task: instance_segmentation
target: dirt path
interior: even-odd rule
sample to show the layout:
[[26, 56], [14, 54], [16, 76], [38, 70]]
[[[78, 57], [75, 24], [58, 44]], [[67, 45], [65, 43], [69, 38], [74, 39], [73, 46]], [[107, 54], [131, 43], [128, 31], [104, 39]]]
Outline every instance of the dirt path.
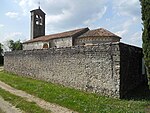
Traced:
[[0, 109], [5, 113], [23, 113], [23, 111], [19, 110], [21, 109], [16, 108], [8, 102], [4, 100], [4, 99], [0, 97]]
[[0, 71], [2, 71], [4, 67], [2, 66], [0, 66]]
[[8, 91], [13, 94], [21, 97], [25, 99], [30, 102], [34, 102], [39, 106], [42, 108], [49, 110], [53, 111], [51, 112], [54, 113], [78, 113], [74, 111], [68, 109], [55, 104], [50, 104], [52, 103], [46, 102], [46, 101], [34, 96], [27, 93], [23, 91], [19, 90], [16, 89], [8, 85], [3, 82], [0, 81], [0, 87], [5, 90]]

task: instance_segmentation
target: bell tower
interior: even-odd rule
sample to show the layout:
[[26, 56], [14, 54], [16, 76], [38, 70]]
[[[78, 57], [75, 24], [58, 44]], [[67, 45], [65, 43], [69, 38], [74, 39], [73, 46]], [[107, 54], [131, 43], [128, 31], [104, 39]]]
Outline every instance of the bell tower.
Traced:
[[46, 15], [40, 8], [39, 6], [39, 8], [31, 11], [30, 10], [31, 14], [31, 32], [30, 30], [31, 34], [30, 32], [31, 39], [32, 39], [36, 38], [40, 36], [44, 36], [45, 34], [45, 15]]

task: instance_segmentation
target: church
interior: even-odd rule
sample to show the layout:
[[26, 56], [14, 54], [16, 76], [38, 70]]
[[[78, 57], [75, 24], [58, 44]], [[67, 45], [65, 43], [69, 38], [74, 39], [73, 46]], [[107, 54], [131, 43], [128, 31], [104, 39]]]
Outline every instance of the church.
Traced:
[[31, 11], [31, 33], [30, 40], [27, 41], [23, 43], [23, 50], [43, 49], [50, 48], [56, 48], [65, 47], [78, 46], [97, 45], [95, 44], [105, 43], [120, 42], [121, 37], [118, 36], [111, 32], [107, 30], [102, 28], [91, 30], [87, 27], [87, 28], [74, 29], [74, 30], [67, 31], [55, 34], [45, 35], [45, 16], [46, 14], [40, 8]]
[[93, 30], [91, 30], [88, 28], [82, 28], [49, 35], [45, 35], [45, 13], [39, 8], [31, 11], [31, 39], [23, 43], [23, 50], [19, 51], [6, 52], [4, 56], [4, 69], [8, 72], [15, 73], [15, 74], [46, 81], [49, 82], [63, 85], [64, 86], [73, 88], [92, 93], [95, 93], [111, 97], [118, 98], [125, 98], [130, 96], [130, 92], [134, 89], [134, 91], [140, 87], [144, 88], [148, 88], [148, 82], [144, 64], [142, 48], [136, 47], [132, 45], [125, 44], [120, 42], [121, 37], [118, 36], [105, 29], [101, 28]]

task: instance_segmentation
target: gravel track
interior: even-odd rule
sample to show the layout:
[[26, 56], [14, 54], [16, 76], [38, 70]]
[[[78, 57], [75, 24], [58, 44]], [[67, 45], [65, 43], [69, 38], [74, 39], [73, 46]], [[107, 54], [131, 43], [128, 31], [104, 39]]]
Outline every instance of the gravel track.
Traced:
[[[39, 98], [29, 94], [21, 90], [16, 89], [8, 85], [1, 81], [0, 82], [0, 88], [4, 89], [4, 90], [8, 91], [13, 94], [17, 96], [19, 96], [23, 98], [27, 101], [32, 102], [34, 102], [39, 106], [44, 109], [52, 111], [52, 113], [78, 113], [67, 108], [59, 106], [60, 105], [50, 103], [45, 101], [45, 100]], [[16, 113], [18, 113], [17, 111]]]

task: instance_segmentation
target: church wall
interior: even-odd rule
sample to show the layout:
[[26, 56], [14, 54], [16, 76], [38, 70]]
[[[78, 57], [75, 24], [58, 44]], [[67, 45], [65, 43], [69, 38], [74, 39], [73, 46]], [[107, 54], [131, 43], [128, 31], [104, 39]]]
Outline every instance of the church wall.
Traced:
[[68, 47], [72, 46], [72, 37], [65, 37], [67, 38], [62, 38], [58, 39], [60, 38], [57, 39], [53, 39], [49, 41], [45, 42], [35, 42], [23, 44], [23, 50], [28, 50], [39, 49], [43, 49], [43, 45], [45, 44], [49, 44], [47, 45], [51, 48], [56, 47], [58, 48], [63, 47]]
[[79, 38], [75, 40], [77, 46], [78, 45], [85, 45], [83, 44], [88, 45], [103, 43], [117, 42], [121, 41], [119, 40], [121, 39], [114, 37], [87, 37], [83, 38]]
[[[23, 50], [29, 50], [38, 49], [42, 49], [43, 47], [44, 42], [35, 42], [31, 43], [23, 44]], [[47, 42], [46, 41], [46, 43], [47, 43]]]
[[56, 48], [63, 47], [68, 47], [72, 46], [72, 37], [68, 37], [64, 38], [61, 38], [50, 40], [51, 47], [58, 47]]
[[92, 46], [88, 46], [59, 48], [52, 48], [40, 50], [29, 50], [9, 52], [5, 53], [5, 61], [4, 59], [5, 64], [4, 67], [6, 71], [15, 73], [21, 75], [38, 79], [44, 80], [49, 82], [61, 84], [68, 87], [71, 87], [85, 91], [90, 92], [96, 93], [108, 96], [119, 98], [120, 76], [119, 74], [120, 70], [119, 71], [120, 67], [119, 61], [120, 63], [120, 58], [119, 45], [117, 44], [99, 44], [101, 45]]

